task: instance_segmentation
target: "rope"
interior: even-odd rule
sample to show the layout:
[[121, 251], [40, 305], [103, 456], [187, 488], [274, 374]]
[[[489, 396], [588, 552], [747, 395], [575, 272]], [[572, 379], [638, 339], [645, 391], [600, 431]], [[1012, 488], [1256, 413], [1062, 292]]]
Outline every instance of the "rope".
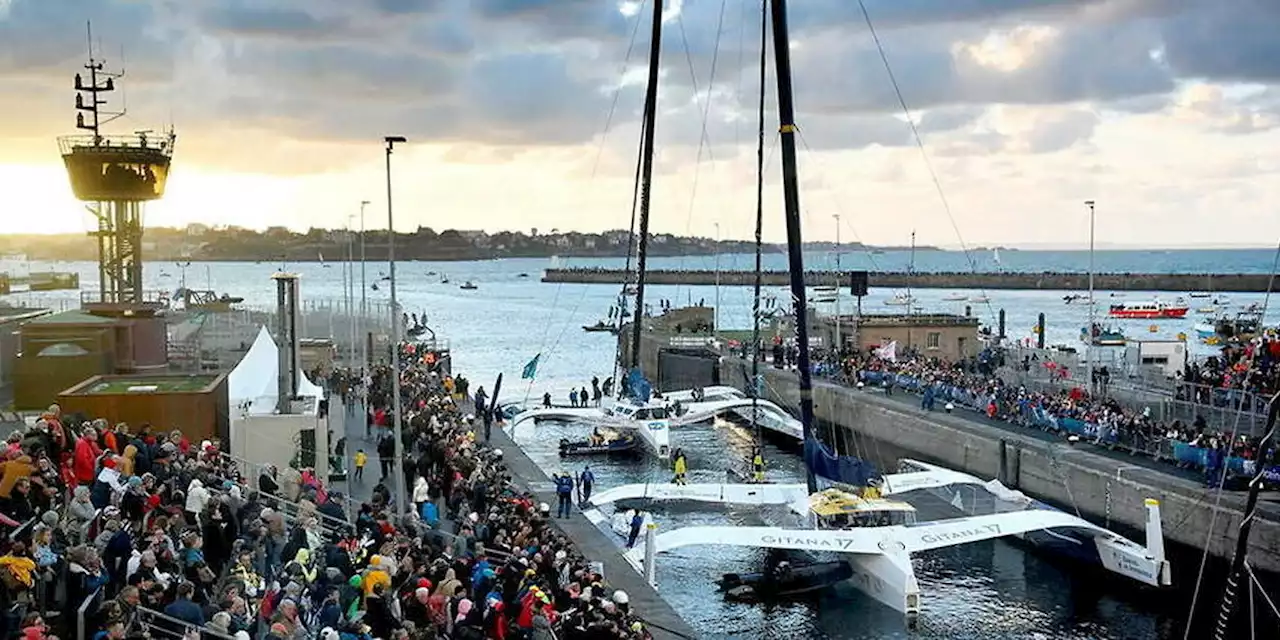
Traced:
[[[1221, 501], [1226, 478], [1226, 466], [1224, 462], [1217, 485], [1210, 524], [1207, 528], [1201, 561], [1198, 568], [1197, 577], [1186, 625], [1184, 631], [1183, 640], [1189, 639], [1206, 568], [1210, 544], [1219, 514]], [[1265, 317], [1275, 284], [1277, 267], [1280, 267], [1280, 243], [1278, 243], [1273, 259], [1267, 291], [1264, 298], [1260, 317]], [[1238, 406], [1228, 443], [1234, 442], [1244, 409], [1243, 398]], [[1247, 387], [1255, 369], [1251, 359], [1242, 386]]]

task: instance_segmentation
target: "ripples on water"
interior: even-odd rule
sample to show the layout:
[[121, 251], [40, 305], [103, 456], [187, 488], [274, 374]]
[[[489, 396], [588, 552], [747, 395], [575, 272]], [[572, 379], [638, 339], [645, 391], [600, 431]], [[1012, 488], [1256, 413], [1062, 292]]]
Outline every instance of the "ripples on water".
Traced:
[[[926, 607], [916, 631], [906, 630], [902, 616], [846, 585], [795, 603], [767, 605], [726, 602], [714, 584], [724, 573], [759, 570], [765, 558], [762, 550], [709, 546], [683, 548], [660, 556], [657, 572], [660, 592], [704, 638], [823, 638], [846, 640], [893, 638], [1073, 639], [1120, 638], [1131, 640], [1180, 637], [1181, 626], [1172, 624], [1161, 606], [1134, 595], [1136, 587], [1089, 572], [1074, 571], [1007, 542], [987, 541], [915, 555], [914, 563]], [[546, 471], [578, 472], [589, 463], [597, 479], [597, 490], [635, 482], [669, 483], [672, 473], [655, 459], [561, 461], [556, 450], [560, 437], [582, 437], [587, 427], [546, 422], [534, 427], [523, 424], [514, 436], [523, 449]], [[673, 445], [684, 448], [690, 464], [690, 482], [724, 482], [727, 468], [745, 469], [753, 438], [748, 430], [724, 422], [673, 429]], [[697, 525], [757, 525], [783, 517], [781, 513], [761, 515], [759, 509], [700, 505], [652, 506], [661, 530]], [[795, 449], [765, 441], [770, 479], [776, 482], [803, 482], [803, 469]], [[923, 520], [955, 516], [946, 503], [927, 495], [911, 497]]]

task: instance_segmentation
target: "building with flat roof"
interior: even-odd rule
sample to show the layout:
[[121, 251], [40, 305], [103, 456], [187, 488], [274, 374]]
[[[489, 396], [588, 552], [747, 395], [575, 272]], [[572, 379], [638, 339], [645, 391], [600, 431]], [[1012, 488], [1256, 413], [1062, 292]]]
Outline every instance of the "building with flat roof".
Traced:
[[[863, 351], [897, 341], [899, 354], [910, 349], [928, 357], [936, 357], [950, 361], [975, 356], [981, 348], [978, 338], [979, 321], [975, 316], [936, 314], [885, 314], [843, 315], [839, 317], [841, 341], [848, 347], [854, 346]], [[817, 321], [816, 331], [822, 337], [821, 345], [835, 344], [836, 317], [823, 315]]]

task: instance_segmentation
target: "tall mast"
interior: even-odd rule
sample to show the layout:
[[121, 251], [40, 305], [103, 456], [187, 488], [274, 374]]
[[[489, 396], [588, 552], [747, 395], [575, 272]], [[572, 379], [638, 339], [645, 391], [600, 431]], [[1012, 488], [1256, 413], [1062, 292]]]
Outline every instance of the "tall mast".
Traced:
[[[781, 161], [783, 172], [784, 203], [787, 234], [791, 293], [794, 309], [798, 350], [799, 398], [804, 444], [806, 450], [818, 443], [812, 442], [814, 417], [806, 291], [805, 286], [796, 143], [796, 129], [793, 99], [786, 2], [782, 0], [770, 0], [780, 124]], [[809, 493], [817, 492], [816, 480], [811, 466], [806, 465], [806, 477]]]
[[750, 389], [752, 425], [755, 431], [757, 446], [762, 442], [758, 409], [760, 348], [760, 307], [762, 287], [762, 237], [764, 202], [765, 140], [765, 121], [767, 62], [768, 8], [762, 4], [761, 18], [760, 61], [759, 73], [760, 85], [758, 108], [757, 153], [757, 177], [755, 235], [755, 265], [753, 299], [752, 356]]
[[631, 340], [630, 365], [633, 369], [639, 367], [641, 327], [644, 314], [644, 294], [646, 277], [650, 206], [657, 98], [660, 64], [663, 0], [655, 0], [654, 5], [648, 76], [643, 119], [642, 152], [640, 191], [640, 216], [637, 265], [636, 296]]

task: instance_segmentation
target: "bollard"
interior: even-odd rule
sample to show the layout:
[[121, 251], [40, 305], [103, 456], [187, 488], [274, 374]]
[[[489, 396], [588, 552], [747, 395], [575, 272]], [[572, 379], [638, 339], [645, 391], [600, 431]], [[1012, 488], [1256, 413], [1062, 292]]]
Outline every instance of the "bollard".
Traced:
[[1003, 340], [1006, 335], [1006, 313], [1003, 308], [998, 311], [998, 330], [997, 335], [999, 339]]
[[649, 522], [647, 528], [645, 539], [645, 553], [644, 560], [645, 578], [649, 585], [656, 588], [656, 536], [655, 531], [657, 527], [657, 523]]
[[1045, 349], [1045, 314], [1042, 312], [1038, 314], [1037, 327], [1037, 349]]

